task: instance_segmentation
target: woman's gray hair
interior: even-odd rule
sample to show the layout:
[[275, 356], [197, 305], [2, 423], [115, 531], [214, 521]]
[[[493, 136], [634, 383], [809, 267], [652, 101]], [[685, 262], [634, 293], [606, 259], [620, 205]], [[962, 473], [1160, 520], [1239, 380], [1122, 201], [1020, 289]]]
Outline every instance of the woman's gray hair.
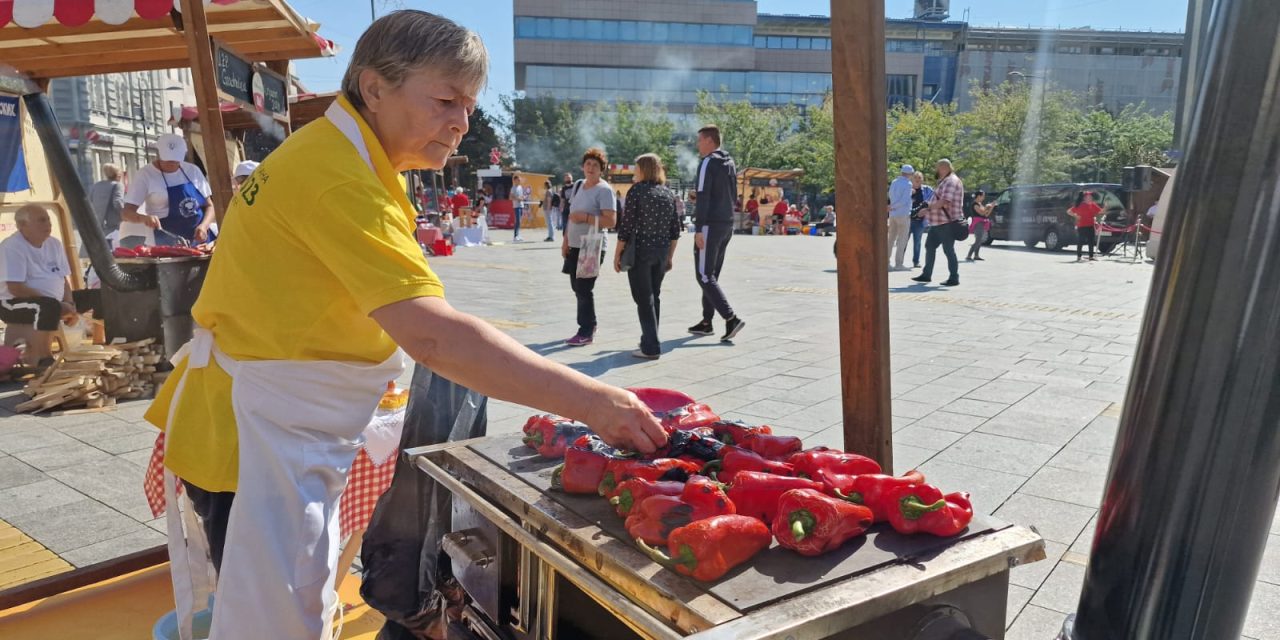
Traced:
[[356, 108], [366, 106], [359, 85], [360, 73], [367, 69], [374, 71], [395, 86], [399, 86], [410, 72], [425, 68], [435, 68], [448, 77], [459, 81], [476, 95], [486, 83], [489, 63], [487, 50], [478, 34], [444, 17], [418, 10], [397, 10], [376, 20], [358, 40], [342, 82], [342, 93]]

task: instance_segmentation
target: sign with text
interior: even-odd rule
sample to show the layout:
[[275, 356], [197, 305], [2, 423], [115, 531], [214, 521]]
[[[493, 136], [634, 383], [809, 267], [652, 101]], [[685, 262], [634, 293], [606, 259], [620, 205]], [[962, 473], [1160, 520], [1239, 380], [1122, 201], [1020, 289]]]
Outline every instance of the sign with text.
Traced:
[[276, 115], [286, 115], [288, 110], [287, 85], [284, 78], [266, 69], [257, 67], [222, 44], [214, 40], [214, 61], [216, 82], [219, 89], [242, 106], [260, 112], [264, 112]]

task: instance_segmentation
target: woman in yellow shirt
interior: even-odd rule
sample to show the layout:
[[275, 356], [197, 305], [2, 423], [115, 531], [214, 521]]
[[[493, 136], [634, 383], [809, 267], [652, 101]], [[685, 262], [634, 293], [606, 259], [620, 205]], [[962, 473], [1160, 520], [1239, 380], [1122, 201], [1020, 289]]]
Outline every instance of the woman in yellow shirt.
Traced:
[[[166, 466], [172, 475], [206, 491], [235, 491], [218, 585], [212, 639], [326, 638], [335, 600], [330, 588], [338, 552], [336, 508], [359, 438], [386, 384], [402, 372], [401, 351], [447, 378], [485, 394], [584, 421], [613, 444], [648, 452], [666, 440], [659, 424], [635, 396], [540, 357], [482, 321], [452, 308], [412, 236], [415, 213], [398, 172], [414, 169], [440, 169], [460, 142], [487, 75], [488, 54], [476, 33], [426, 12], [405, 10], [379, 18], [357, 42], [338, 99], [324, 116], [291, 136], [245, 180], [229, 208], [218, 248], [193, 315], [200, 328], [175, 359], [176, 369], [148, 413], [148, 420], [167, 431]], [[176, 589], [197, 603], [205, 575], [177, 560], [189, 553], [180, 526], [170, 525], [170, 546]]]

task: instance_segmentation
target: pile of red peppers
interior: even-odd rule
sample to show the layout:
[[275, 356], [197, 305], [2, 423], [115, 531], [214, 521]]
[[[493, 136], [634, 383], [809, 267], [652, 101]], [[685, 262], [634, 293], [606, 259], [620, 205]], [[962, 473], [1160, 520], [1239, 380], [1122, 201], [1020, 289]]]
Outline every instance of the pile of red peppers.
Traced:
[[886, 523], [900, 534], [958, 535], [966, 529], [974, 513], [967, 493], [944, 494], [916, 470], [897, 477], [883, 474], [879, 464], [865, 456], [823, 447], [805, 449], [799, 437], [773, 435], [772, 428], [722, 420], [705, 404], [695, 403], [658, 415], [669, 435], [668, 444], [649, 458], [611, 448], [582, 425], [558, 416], [534, 416], [526, 423], [524, 443], [544, 457], [564, 459], [552, 474], [552, 487], [568, 493], [596, 494], [609, 500], [629, 533], [650, 557], [681, 574], [705, 581], [717, 580], [777, 541], [778, 545], [810, 557], [832, 552], [878, 523]]

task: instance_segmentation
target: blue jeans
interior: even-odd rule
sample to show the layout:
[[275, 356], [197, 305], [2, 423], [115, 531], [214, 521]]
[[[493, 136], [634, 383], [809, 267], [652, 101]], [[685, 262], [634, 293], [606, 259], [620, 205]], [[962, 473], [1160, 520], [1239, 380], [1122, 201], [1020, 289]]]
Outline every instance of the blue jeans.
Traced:
[[559, 211], [552, 209], [548, 209], [546, 212], [547, 236], [547, 240], [554, 240], [555, 230], [558, 226]]
[[514, 210], [514, 223], [513, 238], [520, 238], [520, 226], [524, 211], [523, 207], [516, 207]]
[[922, 218], [913, 218], [911, 220], [909, 232], [913, 243], [912, 247], [913, 263], [914, 266], [919, 266], [922, 241], [922, 237], [926, 229], [925, 222]]

